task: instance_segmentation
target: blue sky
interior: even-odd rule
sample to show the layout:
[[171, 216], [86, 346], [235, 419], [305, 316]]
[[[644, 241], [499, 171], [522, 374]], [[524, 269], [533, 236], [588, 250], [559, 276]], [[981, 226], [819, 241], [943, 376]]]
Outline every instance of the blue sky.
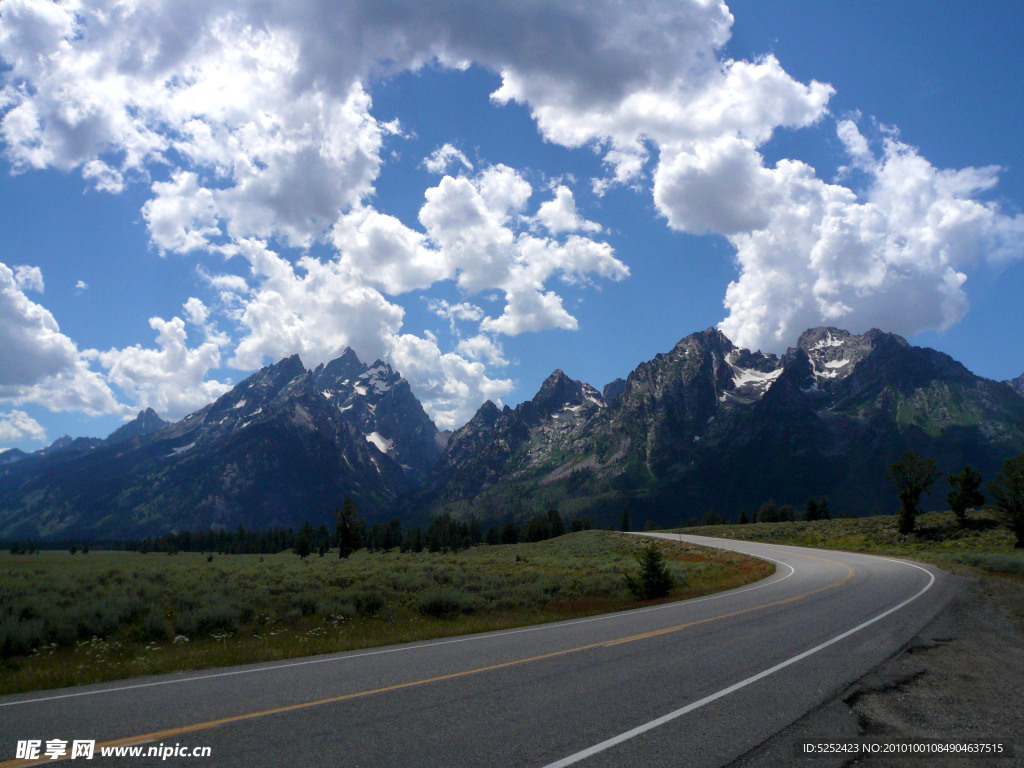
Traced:
[[488, 398], [513, 405], [530, 397], [554, 367], [599, 387], [692, 332], [716, 325], [741, 345], [782, 353], [807, 326], [880, 327], [949, 353], [980, 375], [1005, 380], [1023, 371], [1024, 152], [1020, 142], [1023, 9], [1017, 4], [753, 2], [636, 3], [626, 16], [616, 3], [313, 3], [273, 7], [241, 0], [195, 4], [154, 2], [134, 11], [108, 12], [104, 3], [1, 0], [0, 31], [0, 447], [36, 450], [62, 434], [104, 436], [145, 406], [175, 420], [210, 401], [256, 368], [297, 352], [309, 368], [351, 345], [366, 363], [383, 356], [405, 375], [441, 428], [458, 427]]

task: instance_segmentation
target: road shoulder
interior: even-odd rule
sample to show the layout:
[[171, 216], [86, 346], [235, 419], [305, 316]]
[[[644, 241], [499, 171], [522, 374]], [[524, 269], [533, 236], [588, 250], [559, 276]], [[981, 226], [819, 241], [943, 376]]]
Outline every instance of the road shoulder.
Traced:
[[[870, 768], [928, 766], [932, 768], [1019, 764], [1024, 754], [1024, 690], [1019, 683], [1024, 677], [1024, 581], [1020, 577], [958, 576], [956, 592], [944, 609], [924, 628], [900, 652], [831, 699], [733, 763], [728, 768], [764, 768], [781, 765], [805, 766], [809, 768]], [[961, 757], [916, 759], [912, 758], [859, 757], [797, 758], [793, 749], [799, 740], [919, 739], [966, 741], [1014, 740], [1015, 759], [976, 759]]]

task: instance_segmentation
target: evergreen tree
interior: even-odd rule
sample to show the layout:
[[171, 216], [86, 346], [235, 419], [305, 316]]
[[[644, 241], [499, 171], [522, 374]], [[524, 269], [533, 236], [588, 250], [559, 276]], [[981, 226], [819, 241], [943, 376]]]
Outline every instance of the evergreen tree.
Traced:
[[651, 541], [637, 557], [640, 567], [639, 575], [626, 574], [626, 585], [637, 600], [649, 600], [667, 596], [674, 585], [674, 580], [661, 552], [656, 543]]
[[771, 498], [762, 504], [757, 513], [756, 522], [762, 523], [769, 522], [778, 522], [781, 520], [778, 506], [773, 498]]
[[821, 498], [809, 497], [805, 505], [803, 515], [803, 519], [808, 521], [825, 520], [830, 519], [830, 515], [827, 496], [822, 496]]
[[309, 538], [304, 534], [300, 534], [297, 538], [293, 550], [300, 558], [305, 559], [311, 552], [311, 548]]
[[741, 509], [739, 513], [738, 524], [744, 525], [749, 523], [745, 509]]
[[362, 547], [364, 522], [357, 517], [357, 508], [351, 497], [345, 497], [341, 511], [335, 509], [336, 522], [336, 542], [339, 548], [339, 558], [346, 558], [355, 551]]
[[563, 519], [557, 508], [552, 508], [547, 511], [547, 516], [549, 537], [554, 538], [561, 536], [565, 533], [565, 528]]
[[966, 527], [966, 509], [985, 503], [985, 497], [980, 491], [982, 480], [982, 475], [967, 464], [961, 473], [949, 475], [948, 480], [951, 489], [947, 497], [950, 507], [955, 514], [960, 528]]
[[487, 530], [484, 538], [485, 544], [493, 546], [501, 543], [501, 533], [497, 525], [491, 525]]
[[1016, 536], [1015, 547], [1024, 549], [1024, 454], [1005, 461], [1001, 471], [992, 482], [988, 483], [988, 490], [995, 502], [997, 509], [1001, 512], [1009, 526]]
[[939, 476], [934, 459], [923, 459], [914, 452], [908, 450], [888, 468], [886, 476], [897, 488], [900, 505], [898, 528], [899, 532], [905, 535], [911, 533], [914, 529], [920, 498], [929, 488]]
[[632, 527], [628, 507], [624, 507], [623, 509], [620, 526], [620, 530], [624, 532], [628, 532], [632, 530]]
[[502, 528], [500, 540], [502, 544], [514, 544], [518, 543], [519, 539], [518, 529], [512, 521], [507, 521]]

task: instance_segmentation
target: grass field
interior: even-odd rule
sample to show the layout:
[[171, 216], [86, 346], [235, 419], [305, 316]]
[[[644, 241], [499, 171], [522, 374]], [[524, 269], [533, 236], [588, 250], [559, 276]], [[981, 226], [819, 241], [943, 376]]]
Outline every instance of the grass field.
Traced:
[[[279, 659], [505, 628], [634, 607], [623, 574], [637, 571], [636, 554], [643, 543], [629, 537], [602, 531], [584, 531], [533, 544], [479, 546], [457, 553], [356, 553], [344, 561], [334, 555], [302, 559], [291, 553], [268, 555], [141, 554], [130, 552], [91, 552], [86, 555], [49, 550], [33, 555], [0, 554], [0, 694], [174, 671]], [[775, 566], [752, 558], [670, 542], [659, 543], [678, 584], [668, 599], [681, 599], [736, 587], [770, 575]]]
[[914, 557], [945, 567], [967, 565], [993, 573], [1024, 575], [1024, 551], [1014, 548], [1014, 535], [989, 510], [970, 510], [965, 528], [959, 528], [953, 512], [933, 512], [918, 515], [914, 532], [907, 535], [898, 534], [896, 515], [804, 522], [791, 522], [704, 526], [680, 529], [683, 533], [783, 544]]

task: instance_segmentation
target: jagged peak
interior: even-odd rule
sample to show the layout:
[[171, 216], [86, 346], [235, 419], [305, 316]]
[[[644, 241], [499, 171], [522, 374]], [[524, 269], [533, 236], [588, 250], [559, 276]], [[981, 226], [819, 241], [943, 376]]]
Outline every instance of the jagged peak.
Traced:
[[494, 402], [489, 399], [483, 403], [471, 419], [459, 432], [463, 430], [475, 430], [484, 428], [488, 429], [492, 428], [498, 419], [503, 413]]
[[149, 407], [139, 411], [137, 416], [114, 431], [107, 438], [107, 442], [111, 444], [121, 443], [134, 437], [140, 437], [150, 434], [171, 425], [170, 423], [161, 418], [153, 408]]
[[1018, 377], [1007, 382], [1013, 389], [1023, 396], [1024, 396], [1024, 372], [1022, 375]]
[[359, 377], [371, 378], [382, 376], [387, 379], [400, 378], [388, 363], [380, 359], [376, 359]]
[[318, 367], [313, 374], [314, 383], [321, 387], [327, 387], [337, 383], [356, 378], [366, 370], [366, 366], [361, 362], [356, 354], [350, 347], [346, 347], [343, 353], [338, 357]]
[[622, 378], [617, 378], [610, 382], [603, 387], [601, 392], [602, 398], [606, 403], [611, 403], [618, 395], [622, 394], [626, 386], [626, 380]]
[[720, 330], [714, 327], [709, 327], [703, 331], [695, 332], [688, 335], [679, 341], [675, 346], [673, 351], [686, 349], [695, 345], [707, 348], [717, 348], [722, 349], [726, 352], [730, 351], [735, 348], [735, 344]]
[[555, 369], [545, 380], [541, 385], [541, 389], [548, 388], [559, 385], [566, 381], [571, 382], [575, 381], [569, 377], [560, 369]]
[[531, 402], [538, 407], [542, 409], [559, 406], [575, 398], [580, 399], [582, 391], [582, 383], [572, 379], [560, 369], [556, 369], [552, 374], [547, 377], [534, 397]]
[[816, 327], [805, 330], [797, 340], [797, 348], [805, 350], [813, 350], [843, 345], [852, 337], [849, 331], [834, 327]]

